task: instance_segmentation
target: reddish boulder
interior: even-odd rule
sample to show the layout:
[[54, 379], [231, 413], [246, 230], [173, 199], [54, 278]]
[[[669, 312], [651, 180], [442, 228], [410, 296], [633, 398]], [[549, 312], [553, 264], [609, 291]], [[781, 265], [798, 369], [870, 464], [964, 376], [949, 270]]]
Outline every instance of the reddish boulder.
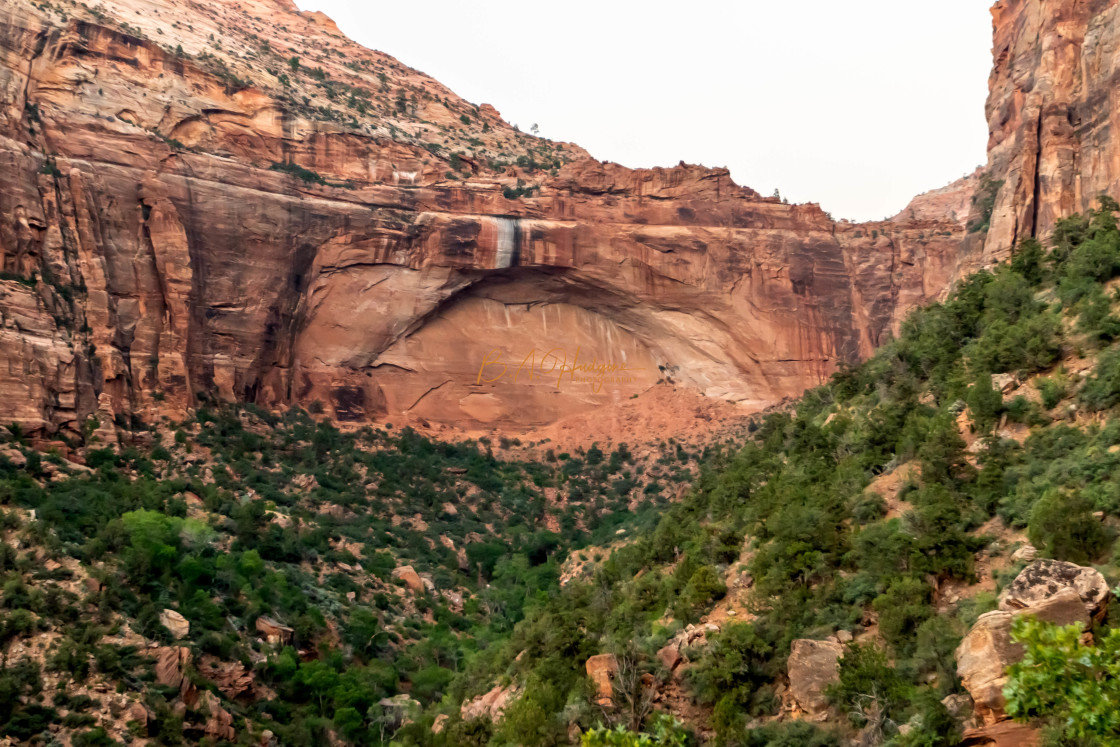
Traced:
[[1036, 560], [1024, 569], [1000, 597], [1000, 609], [981, 616], [966, 635], [956, 651], [957, 668], [963, 686], [973, 699], [975, 716], [984, 724], [994, 724], [1006, 719], [1003, 689], [1007, 682], [1006, 668], [1022, 659], [1023, 647], [1011, 640], [1011, 630], [1014, 616], [1027, 614], [1057, 625], [1077, 624], [1088, 629], [1092, 615], [1102, 613], [1107, 602], [1108, 587], [1101, 574], [1093, 569], [1053, 560]]
[[400, 580], [410, 589], [415, 593], [422, 593], [426, 590], [423, 580], [411, 566], [402, 566], [393, 570], [392, 574], [392, 578]]
[[486, 693], [463, 703], [460, 712], [462, 720], [469, 721], [481, 718], [487, 718], [496, 722], [500, 720], [505, 710], [520, 694], [520, 689], [515, 683], [505, 687], [496, 685]]
[[205, 733], [218, 739], [230, 741], [236, 737], [236, 732], [233, 726], [233, 716], [222, 707], [219, 699], [209, 691], [204, 691], [199, 698], [198, 709], [208, 716], [203, 729]]
[[293, 629], [280, 623], [272, 618], [265, 616], [261, 616], [256, 620], [255, 629], [263, 635], [268, 643], [275, 645], [288, 645], [292, 643], [294, 633]]
[[677, 668], [683, 660], [683, 656], [678, 645], [671, 641], [669, 644], [658, 650], [657, 655], [662, 664], [671, 672]]
[[601, 654], [589, 658], [585, 665], [587, 675], [595, 685], [597, 693], [597, 699], [600, 704], [607, 705], [612, 702], [613, 694], [613, 683], [619, 672], [619, 666], [617, 658], [614, 654]]
[[159, 684], [168, 687], [180, 687], [184, 682], [184, 669], [191, 660], [191, 654], [189, 649], [185, 647], [161, 647], [154, 650], [156, 661], [155, 669], [156, 679]]

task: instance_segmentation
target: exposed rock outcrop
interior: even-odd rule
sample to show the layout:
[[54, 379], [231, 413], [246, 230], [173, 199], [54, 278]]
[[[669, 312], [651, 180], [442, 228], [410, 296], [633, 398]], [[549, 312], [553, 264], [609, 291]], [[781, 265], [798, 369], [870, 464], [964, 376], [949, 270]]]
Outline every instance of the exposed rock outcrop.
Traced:
[[1096, 617], [1105, 612], [1110, 591], [1107, 581], [1099, 571], [1068, 562], [1048, 559], [1037, 559], [1024, 568], [1001, 595], [999, 600], [1000, 608], [1013, 611], [1034, 608], [1054, 599], [1062, 590], [1072, 591], [1081, 601], [1089, 617]]
[[159, 617], [160, 624], [167, 628], [176, 639], [180, 639], [185, 637], [189, 634], [190, 624], [188, 620], [180, 613], [174, 610], [165, 609], [160, 612]]
[[267, 642], [273, 645], [288, 645], [292, 642], [294, 634], [294, 630], [290, 627], [283, 624], [267, 616], [260, 616], [255, 623], [255, 629], [264, 636]]
[[218, 689], [223, 695], [232, 700], [252, 693], [254, 680], [251, 671], [243, 664], [239, 662], [225, 662], [211, 656], [204, 656], [200, 662], [198, 672], [215, 684]]
[[1036, 747], [1041, 741], [1041, 733], [1028, 725], [1011, 722], [1003, 722], [998, 724], [965, 731], [960, 742], [961, 747]]
[[493, 721], [498, 721], [510, 703], [517, 699], [522, 691], [519, 687], [514, 683], [507, 686], [496, 685], [486, 693], [463, 703], [460, 710], [461, 718], [465, 721], [474, 720], [480, 718], [487, 718]]
[[830, 705], [826, 693], [827, 687], [839, 681], [839, 662], [843, 655], [843, 647], [838, 642], [801, 639], [792, 642], [791, 652], [788, 663], [789, 692], [795, 711], [809, 718], [817, 718], [826, 714]]
[[236, 732], [233, 726], [233, 716], [223, 708], [218, 697], [209, 691], [203, 691], [200, 695], [197, 709], [207, 717], [203, 727], [204, 733], [220, 740], [234, 740]]
[[152, 652], [155, 658], [155, 669], [156, 681], [161, 685], [171, 688], [179, 688], [182, 697], [186, 697], [194, 688], [185, 676], [185, 670], [192, 660], [190, 649], [183, 647], [158, 647]]
[[[636, 171], [591, 160], [579, 147], [540, 140], [514, 131], [491, 109], [476, 109], [430, 79], [340, 37], [332, 24], [265, 0], [192, 3], [191, 12], [214, 23], [170, 26], [159, 19], [177, 12], [176, 0], [104, 2], [102, 19], [126, 13], [132, 34], [77, 8], [73, 17], [18, 0], [0, 10], [0, 237], [8, 266], [24, 268], [26, 281], [0, 280], [0, 419], [43, 431], [80, 431], [87, 419], [180, 417], [204, 395], [271, 406], [320, 402], [342, 422], [397, 417], [464, 426], [534, 426], [624, 400], [662, 379], [757, 410], [823, 381], [840, 363], [868, 354], [913, 306], [941, 295], [957, 270], [961, 221], [920, 210], [904, 220], [862, 225], [834, 222], [815, 205], [787, 205], [734, 184], [726, 170], [690, 166]], [[318, 59], [328, 89], [356, 91], [345, 105], [325, 97], [321, 79], [288, 65], [289, 56]], [[488, 171], [503, 152], [520, 160]], [[275, 66], [247, 63], [263, 54], [275, 56]], [[220, 48], [205, 36], [221, 28]]]
[[990, 93], [986, 108], [989, 130], [989, 163], [985, 171], [992, 187], [990, 226], [984, 250], [987, 259], [1002, 257], [1022, 238], [1048, 235], [1057, 219], [1093, 206], [1098, 194], [1120, 195], [1120, 142], [1113, 131], [1120, 104], [1115, 95], [1120, 78], [1120, 57], [1115, 53], [1120, 37], [1116, 0], [1077, 3], [1073, 0], [1000, 0], [992, 6], [994, 67], [990, 79]]
[[[533, 427], [623, 401], [662, 380], [758, 410], [821, 382], [840, 364], [870, 353], [914, 306], [939, 297], [961, 275], [1005, 256], [1018, 239], [1047, 233], [1059, 217], [1089, 207], [1099, 192], [1120, 193], [1120, 146], [1112, 137], [1118, 71], [1116, 2], [1000, 0], [993, 8], [995, 58], [988, 104], [989, 162], [980, 173], [919, 197], [893, 220], [859, 225], [833, 221], [815, 205], [787, 205], [734, 184], [726, 170], [690, 166], [637, 170], [592, 160], [578, 146], [541, 140], [513, 130], [491, 106], [474, 107], [426, 76], [346, 40], [327, 18], [268, 0], [192, 2], [190, 12], [207, 23], [167, 25], [162, 19], [183, 12], [178, 0], [106, 0], [95, 14], [15, 0], [0, 10], [0, 248], [7, 279], [0, 279], [0, 419], [33, 431], [78, 433], [96, 415], [99, 440], [113, 442], [113, 419], [180, 417], [204, 395], [272, 406], [321, 404], [338, 420], [394, 419], [469, 427]], [[289, 58], [316, 59], [314, 74]]]
[[412, 566], [403, 566], [397, 568], [392, 571], [392, 578], [402, 581], [413, 593], [425, 593], [425, 587], [423, 580], [417, 573]]
[[973, 699], [975, 716], [984, 724], [993, 724], [1005, 719], [1003, 689], [1007, 682], [1006, 668], [1021, 660], [1024, 649], [1010, 638], [1014, 615], [1029, 614], [1047, 622], [1065, 626], [1076, 623], [1087, 629], [1092, 616], [1104, 610], [1108, 594], [1107, 584], [1099, 572], [1061, 561], [1041, 559], [1035, 561], [1020, 573], [1000, 598], [1000, 609], [981, 615], [962, 641], [956, 652], [958, 672], [964, 687]]
[[619, 674], [619, 663], [617, 657], [613, 654], [601, 654], [589, 658], [585, 664], [586, 673], [593, 683], [596, 689], [597, 702], [603, 705], [609, 705], [613, 703], [614, 689], [614, 682]]

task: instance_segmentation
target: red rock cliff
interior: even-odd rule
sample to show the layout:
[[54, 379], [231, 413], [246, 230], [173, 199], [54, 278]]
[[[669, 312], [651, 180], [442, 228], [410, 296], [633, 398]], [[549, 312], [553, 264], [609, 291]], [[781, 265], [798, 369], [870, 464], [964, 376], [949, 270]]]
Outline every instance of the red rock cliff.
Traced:
[[995, 200], [984, 250], [984, 260], [1004, 257], [1021, 238], [1048, 235], [1057, 219], [1093, 206], [1098, 194], [1120, 195], [1120, 140], [1113, 135], [1120, 116], [1120, 21], [1115, 0], [999, 0], [992, 8], [994, 35], [994, 60], [987, 111], [990, 135], [987, 174], [993, 185]]
[[475, 107], [420, 73], [347, 41], [324, 16], [299, 13], [287, 0], [108, 0], [94, 12], [66, 2], [44, 8], [13, 0], [0, 8], [0, 240], [5, 266], [0, 295], [0, 418], [45, 432], [79, 432], [90, 417], [180, 417], [202, 398], [238, 399], [272, 406], [320, 402], [341, 421], [403, 416], [459, 425], [548, 423], [569, 412], [610, 404], [666, 378], [709, 395], [761, 408], [823, 381], [841, 361], [857, 359], [879, 344], [907, 310], [941, 294], [958, 271], [962, 216], [938, 216], [930, 204], [966, 204], [972, 181], [920, 203], [894, 221], [864, 225], [836, 223], [814, 205], [786, 205], [734, 184], [726, 171], [692, 166], [637, 171], [593, 161], [577, 146], [540, 140], [510, 128], [491, 106]]

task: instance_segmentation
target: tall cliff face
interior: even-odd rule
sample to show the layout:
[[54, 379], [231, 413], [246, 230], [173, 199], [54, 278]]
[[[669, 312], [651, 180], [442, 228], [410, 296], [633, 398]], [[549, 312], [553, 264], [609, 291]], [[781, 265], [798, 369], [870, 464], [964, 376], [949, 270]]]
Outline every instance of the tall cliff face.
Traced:
[[992, 8], [994, 32], [994, 61], [987, 112], [990, 133], [988, 174], [995, 199], [983, 255], [986, 260], [1003, 257], [1023, 238], [1048, 235], [1057, 219], [1092, 206], [1099, 194], [1120, 195], [1120, 139], [1113, 135], [1120, 116], [1120, 23], [1115, 0], [999, 0]]
[[474, 107], [421, 74], [344, 39], [329, 20], [278, 0], [112, 0], [91, 11], [80, 5], [13, 0], [0, 9], [0, 232], [5, 274], [0, 284], [0, 420], [47, 433], [82, 431], [90, 419], [179, 417], [203, 398], [240, 399], [268, 406], [322, 404], [340, 421], [403, 417], [464, 426], [543, 424], [573, 411], [610, 405], [666, 380], [717, 397], [761, 408], [821, 382], [840, 362], [868, 354], [911, 307], [941, 294], [958, 271], [963, 216], [940, 216], [929, 205], [967, 203], [971, 179], [887, 222], [863, 225], [834, 222], [815, 205], [787, 205], [733, 184], [726, 171], [689, 166], [637, 171], [592, 160], [576, 146], [539, 140], [510, 128], [490, 106]]

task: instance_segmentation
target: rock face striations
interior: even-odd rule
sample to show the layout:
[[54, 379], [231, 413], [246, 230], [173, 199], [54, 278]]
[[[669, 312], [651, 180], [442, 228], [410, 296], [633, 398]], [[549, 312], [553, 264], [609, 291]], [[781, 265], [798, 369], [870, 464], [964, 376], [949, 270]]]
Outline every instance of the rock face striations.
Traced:
[[1058, 219], [1093, 206], [1098, 194], [1120, 195], [1120, 140], [1113, 135], [1120, 111], [1120, 22], [1116, 0], [999, 0], [992, 8], [994, 31], [994, 60], [987, 111], [990, 136], [986, 185], [980, 190], [988, 196], [983, 223], [990, 213], [990, 228], [983, 252], [987, 259], [1004, 257], [1023, 238], [1048, 235]]
[[467, 427], [540, 425], [572, 412], [622, 401], [662, 380], [758, 409], [797, 394], [879, 345], [908, 309], [941, 295], [960, 270], [964, 214], [939, 215], [935, 205], [967, 205], [975, 179], [927, 197], [890, 222], [859, 225], [835, 222], [815, 205], [788, 205], [733, 184], [727, 171], [690, 166], [637, 171], [593, 160], [578, 147], [534, 138], [507, 125], [492, 107], [470, 105], [428, 77], [349, 41], [323, 15], [300, 13], [288, 0], [110, 0], [97, 6], [12, 0], [0, 8], [0, 342], [0, 421], [43, 433], [90, 431], [114, 419], [176, 417], [210, 397], [277, 406], [320, 404], [342, 422], [401, 417]]

